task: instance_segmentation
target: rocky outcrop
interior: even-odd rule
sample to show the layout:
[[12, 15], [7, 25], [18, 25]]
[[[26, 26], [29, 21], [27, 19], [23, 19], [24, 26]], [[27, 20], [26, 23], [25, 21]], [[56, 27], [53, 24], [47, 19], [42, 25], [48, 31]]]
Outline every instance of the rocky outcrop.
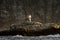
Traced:
[[60, 34], [60, 29], [56, 29], [52, 27], [52, 28], [41, 30], [38, 31], [32, 30], [25, 31], [25, 29], [20, 29], [8, 30], [2, 31], [0, 32], [0, 36], [10, 36], [8, 35], [12, 36], [17, 35], [30, 36], [45, 36], [49, 35]]
[[[21, 24], [21, 23], [26, 21], [27, 19], [26, 20], [27, 15], [31, 14], [32, 16], [32, 21], [44, 23], [60, 23], [60, 17], [59, 19], [60, 15], [59, 16], [60, 12], [59, 9], [60, 11], [60, 4], [59, 6], [60, 2], [59, 0], [0, 0], [0, 31], [10, 30], [11, 25], [15, 24], [13, 25], [17, 24], [15, 25]], [[34, 29], [33, 27], [32, 29]], [[56, 7], [56, 5], [57, 5], [57, 6]], [[19, 27], [19, 26], [18, 25], [18, 27]], [[27, 28], [28, 28], [28, 27], [27, 26]], [[38, 27], [38, 29], [39, 29], [39, 28]]]

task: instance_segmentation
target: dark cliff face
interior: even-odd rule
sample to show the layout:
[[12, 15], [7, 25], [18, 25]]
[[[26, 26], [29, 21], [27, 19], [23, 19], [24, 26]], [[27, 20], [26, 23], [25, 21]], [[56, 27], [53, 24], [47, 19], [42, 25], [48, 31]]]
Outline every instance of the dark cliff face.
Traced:
[[46, 22], [52, 22], [56, 23], [60, 22], [60, 17], [59, 19], [60, 15], [60, 0], [0, 0], [0, 25], [1, 29], [0, 27], [1, 30], [4, 29], [2, 30], [9, 29], [9, 26], [12, 24], [18, 24], [24, 21], [25, 21], [25, 17], [30, 14], [32, 15], [32, 21]]

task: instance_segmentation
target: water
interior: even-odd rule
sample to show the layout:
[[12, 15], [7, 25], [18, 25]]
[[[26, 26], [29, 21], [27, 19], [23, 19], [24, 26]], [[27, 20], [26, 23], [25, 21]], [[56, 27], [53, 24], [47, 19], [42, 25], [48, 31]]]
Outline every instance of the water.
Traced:
[[18, 35], [14, 36], [0, 36], [0, 40], [60, 40], [60, 35], [58, 34], [54, 35], [50, 35], [46, 36], [39, 36], [33, 37], [35, 36], [30, 36], [30, 37]]

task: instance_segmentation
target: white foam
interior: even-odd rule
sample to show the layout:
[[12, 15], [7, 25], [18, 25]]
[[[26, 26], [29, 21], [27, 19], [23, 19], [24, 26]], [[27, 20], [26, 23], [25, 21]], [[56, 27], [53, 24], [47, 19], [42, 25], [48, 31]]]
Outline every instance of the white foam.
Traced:
[[17, 36], [12, 36], [15, 37], [24, 37], [21, 35], [15, 35]]

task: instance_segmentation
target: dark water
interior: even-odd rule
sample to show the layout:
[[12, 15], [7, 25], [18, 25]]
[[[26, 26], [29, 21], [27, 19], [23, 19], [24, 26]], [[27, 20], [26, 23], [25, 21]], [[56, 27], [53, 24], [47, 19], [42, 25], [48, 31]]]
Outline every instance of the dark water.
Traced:
[[37, 37], [32, 36], [30, 37], [17, 35], [15, 36], [0, 36], [0, 40], [60, 40], [60, 35], [54, 35], [42, 36], [35, 36]]

